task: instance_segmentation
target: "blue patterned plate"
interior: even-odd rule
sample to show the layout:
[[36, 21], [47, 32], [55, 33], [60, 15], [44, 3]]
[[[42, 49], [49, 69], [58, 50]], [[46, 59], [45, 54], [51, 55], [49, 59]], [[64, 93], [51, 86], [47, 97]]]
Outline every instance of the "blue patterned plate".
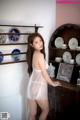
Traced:
[[10, 33], [9, 36], [9, 40], [14, 41], [14, 42], [19, 40], [20, 35], [20, 31], [16, 28], [12, 28], [9, 32]]
[[3, 56], [4, 57], [1, 51], [0, 52], [0, 64], [3, 60]]
[[12, 52], [12, 56], [13, 60], [17, 62], [18, 61], [20, 60], [20, 50], [18, 49], [14, 49]]

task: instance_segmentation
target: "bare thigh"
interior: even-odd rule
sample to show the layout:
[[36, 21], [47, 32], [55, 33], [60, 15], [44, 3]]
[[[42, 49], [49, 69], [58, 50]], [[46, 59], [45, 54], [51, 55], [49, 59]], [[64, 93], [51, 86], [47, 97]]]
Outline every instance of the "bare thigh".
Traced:
[[39, 105], [42, 110], [49, 110], [49, 104], [48, 100], [37, 100], [37, 104]]
[[35, 100], [28, 100], [28, 104], [30, 113], [32, 115], [36, 115], [37, 111], [37, 104]]

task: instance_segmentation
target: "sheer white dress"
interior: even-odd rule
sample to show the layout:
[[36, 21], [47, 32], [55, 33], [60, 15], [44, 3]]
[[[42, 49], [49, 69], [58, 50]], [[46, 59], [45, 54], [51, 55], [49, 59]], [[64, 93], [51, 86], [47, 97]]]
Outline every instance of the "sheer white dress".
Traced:
[[[42, 99], [40, 100], [47, 99], [48, 99], [48, 89], [47, 82], [44, 78], [41, 72], [42, 71], [34, 68], [33, 67], [33, 71], [30, 77], [27, 90], [27, 98], [33, 100], [39, 100]], [[46, 65], [46, 69], [48, 69], [48, 65], [45, 61]]]

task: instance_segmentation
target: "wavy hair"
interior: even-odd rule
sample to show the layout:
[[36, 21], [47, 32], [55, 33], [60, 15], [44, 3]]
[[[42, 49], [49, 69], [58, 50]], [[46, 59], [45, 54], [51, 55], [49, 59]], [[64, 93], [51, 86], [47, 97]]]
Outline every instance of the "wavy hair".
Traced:
[[32, 33], [32, 34], [28, 36], [28, 44], [27, 53], [27, 57], [28, 71], [29, 75], [31, 75], [33, 69], [32, 66], [32, 60], [33, 54], [35, 49], [30, 45], [34, 43], [33, 42], [36, 37], [40, 37], [43, 43], [43, 50], [42, 48], [41, 53], [43, 53], [44, 54], [44, 58], [45, 58], [45, 53], [44, 40], [40, 33]]

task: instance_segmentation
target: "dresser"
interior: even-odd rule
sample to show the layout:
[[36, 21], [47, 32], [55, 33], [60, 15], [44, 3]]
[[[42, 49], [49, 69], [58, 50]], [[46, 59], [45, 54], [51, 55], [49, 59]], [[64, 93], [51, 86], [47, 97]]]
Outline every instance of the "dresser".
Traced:
[[[50, 39], [48, 48], [49, 56], [49, 65], [51, 62], [54, 67], [55, 65], [55, 78], [52, 78], [53, 81], [59, 81], [61, 84], [61, 86], [57, 87], [53, 87], [49, 85], [48, 87], [49, 103], [50, 111], [48, 116], [48, 120], [66, 120], [74, 118], [77, 119], [79, 117], [80, 119], [80, 85], [77, 85], [77, 80], [79, 76], [80, 66], [80, 61], [79, 63], [80, 57], [77, 62], [77, 56], [80, 55], [80, 49], [77, 49], [79, 45], [80, 48], [80, 25], [79, 25], [68, 23], [69, 24], [64, 24], [57, 28], [53, 33]], [[64, 58], [64, 53], [69, 53], [72, 60], [74, 60], [74, 63], [72, 65], [74, 66], [73, 69], [71, 76], [71, 77], [68, 81], [60, 79], [57, 79], [57, 75], [58, 73], [59, 67], [61, 63], [65, 64], [70, 65], [71, 63], [65, 59], [63, 59], [69, 57], [65, 54], [67, 56], [65, 57]], [[60, 47], [60, 45], [61, 41], [59, 44], [54, 40], [57, 40], [58, 37], [63, 39], [63, 44], [64, 44], [68, 47], [64, 48], [63, 47], [65, 46]], [[56, 61], [56, 57], [62, 58], [61, 59], [61, 61]], [[68, 74], [66, 77], [68, 78]]]

